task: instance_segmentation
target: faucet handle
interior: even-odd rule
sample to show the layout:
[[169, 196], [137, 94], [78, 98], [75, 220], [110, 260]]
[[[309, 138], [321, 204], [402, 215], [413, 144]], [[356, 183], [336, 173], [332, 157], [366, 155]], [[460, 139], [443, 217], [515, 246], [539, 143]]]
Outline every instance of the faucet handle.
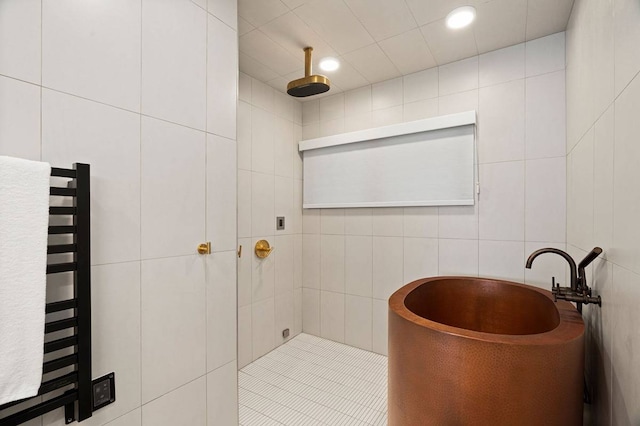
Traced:
[[580, 262], [578, 266], [578, 267], [583, 269], [591, 263], [601, 254], [603, 250], [599, 247], [594, 247], [589, 254], [586, 255]]

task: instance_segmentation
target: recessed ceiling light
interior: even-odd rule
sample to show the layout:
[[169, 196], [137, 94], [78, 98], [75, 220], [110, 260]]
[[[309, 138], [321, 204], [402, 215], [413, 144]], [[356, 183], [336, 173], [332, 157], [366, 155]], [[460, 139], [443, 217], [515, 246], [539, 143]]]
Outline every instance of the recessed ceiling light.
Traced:
[[455, 9], [448, 14], [446, 18], [446, 23], [449, 28], [453, 29], [457, 29], [465, 27], [471, 23], [475, 19], [476, 11], [474, 7], [470, 6], [464, 6]]
[[336, 59], [332, 57], [326, 57], [320, 60], [319, 67], [324, 71], [334, 71], [338, 69], [340, 65], [339, 61]]

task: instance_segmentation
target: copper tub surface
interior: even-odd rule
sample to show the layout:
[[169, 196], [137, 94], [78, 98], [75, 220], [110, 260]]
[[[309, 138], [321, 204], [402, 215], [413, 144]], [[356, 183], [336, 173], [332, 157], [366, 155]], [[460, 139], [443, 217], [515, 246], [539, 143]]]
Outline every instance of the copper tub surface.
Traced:
[[529, 286], [506, 281], [465, 277], [435, 277], [412, 282], [397, 290], [389, 299], [389, 426], [462, 425], [581, 425], [583, 404], [584, 326], [583, 319], [572, 304], [562, 301], [554, 302], [550, 292]]

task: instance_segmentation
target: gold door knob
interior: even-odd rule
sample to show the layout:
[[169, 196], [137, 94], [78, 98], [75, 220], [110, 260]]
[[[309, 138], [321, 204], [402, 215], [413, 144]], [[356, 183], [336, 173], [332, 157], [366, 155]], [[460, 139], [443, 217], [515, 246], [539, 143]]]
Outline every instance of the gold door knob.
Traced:
[[202, 243], [198, 245], [197, 249], [198, 253], [202, 255], [207, 254], [211, 254], [211, 242], [205, 242], [207, 243]]
[[260, 258], [264, 258], [268, 257], [275, 248], [275, 247], [270, 246], [269, 242], [266, 240], [260, 240], [256, 243], [255, 248], [255, 252], [256, 256]]

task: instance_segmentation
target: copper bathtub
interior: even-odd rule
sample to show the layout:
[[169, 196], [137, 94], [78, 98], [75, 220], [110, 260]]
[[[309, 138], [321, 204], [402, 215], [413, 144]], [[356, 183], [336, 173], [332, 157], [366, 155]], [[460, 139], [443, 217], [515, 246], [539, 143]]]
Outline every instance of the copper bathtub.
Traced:
[[562, 301], [554, 303], [550, 292], [529, 286], [498, 280], [463, 277], [435, 277], [412, 282], [394, 293], [389, 300], [389, 426], [464, 425], [582, 425], [582, 400], [584, 357], [584, 324], [580, 315], [570, 303]]

